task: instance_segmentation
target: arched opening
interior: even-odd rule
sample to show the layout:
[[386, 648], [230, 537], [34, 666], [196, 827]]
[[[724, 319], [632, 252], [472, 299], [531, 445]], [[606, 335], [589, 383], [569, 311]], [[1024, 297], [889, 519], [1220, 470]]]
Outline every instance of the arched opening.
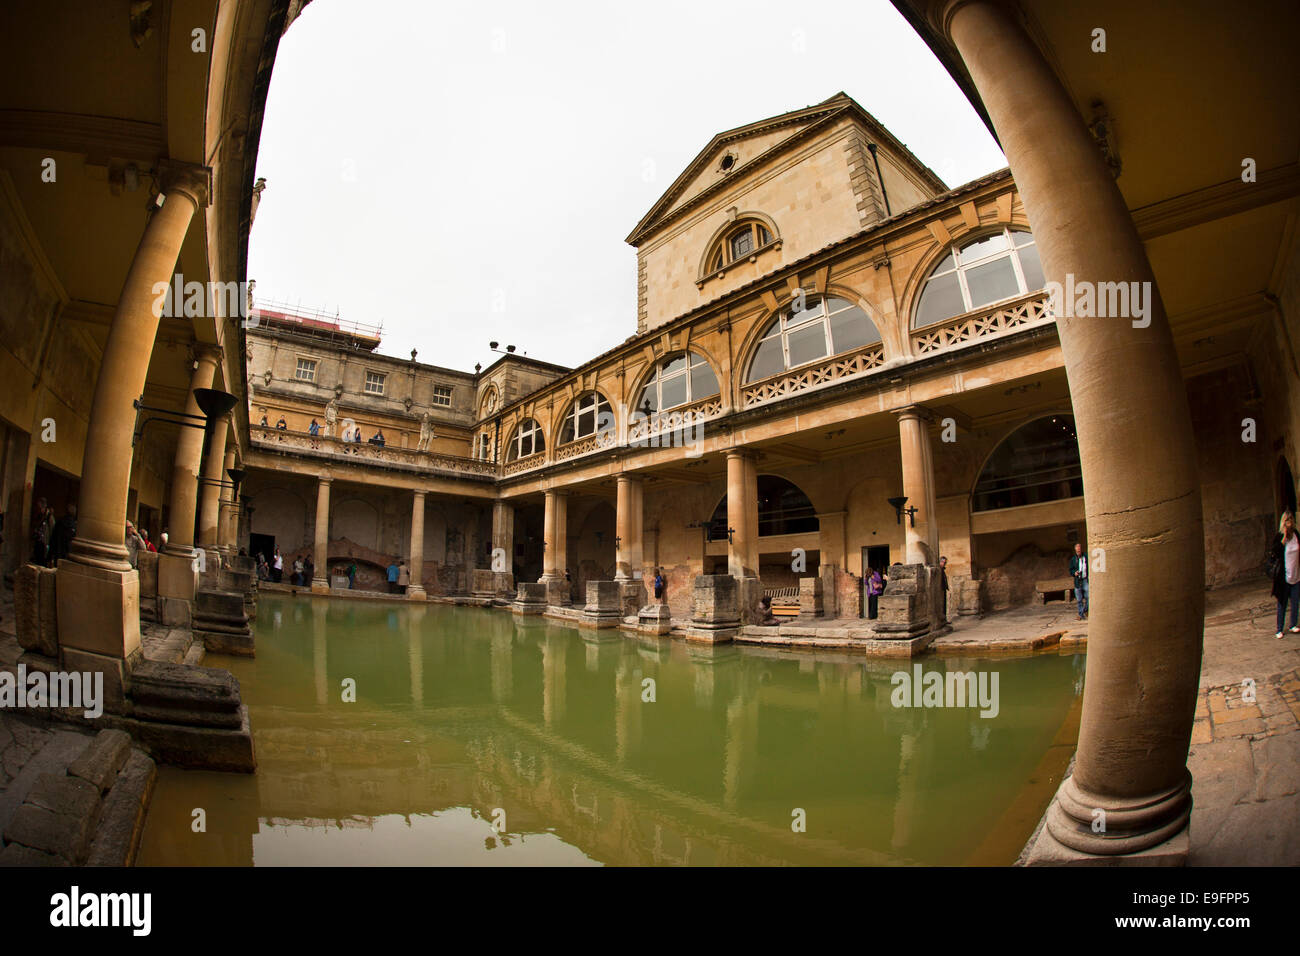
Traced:
[[973, 512], [991, 511], [1083, 496], [1081, 467], [1073, 416], [1055, 415], [1034, 420], [1018, 428], [1003, 440], [986, 462], [974, 489], [971, 508]]
[[[757, 479], [758, 517], [758, 534], [760, 538], [783, 534], [814, 533], [820, 530], [813, 504], [804, 492], [787, 479], [776, 475], [760, 475]], [[708, 541], [727, 540], [728, 519], [727, 515], [728, 499], [724, 493], [711, 518], [708, 529]]]
[[530, 418], [522, 421], [513, 431], [507, 445], [506, 462], [512, 462], [545, 451], [545, 443], [543, 433], [536, 421]]
[[612, 435], [615, 425], [612, 407], [606, 398], [599, 392], [589, 392], [573, 402], [562, 419], [557, 445], [564, 445], [594, 435]]
[[1028, 230], [1004, 228], [998, 232], [967, 240], [952, 247], [946, 256], [933, 268], [923, 284], [911, 322], [912, 329], [923, 328], [1003, 300], [1014, 298], [1043, 288], [1045, 279], [1034, 238]]
[[1283, 457], [1279, 459], [1277, 471], [1277, 498], [1279, 515], [1283, 512], [1290, 511], [1293, 515], [1296, 511], [1297, 503], [1296, 486], [1292, 471], [1286, 458]]
[[718, 380], [709, 362], [698, 353], [688, 351], [674, 354], [657, 362], [639, 393], [633, 412], [647, 417], [717, 395], [720, 391]]
[[827, 295], [795, 302], [775, 315], [765, 329], [753, 353], [744, 381], [748, 384], [829, 356], [852, 351], [882, 341], [879, 331], [865, 310], [842, 296]]

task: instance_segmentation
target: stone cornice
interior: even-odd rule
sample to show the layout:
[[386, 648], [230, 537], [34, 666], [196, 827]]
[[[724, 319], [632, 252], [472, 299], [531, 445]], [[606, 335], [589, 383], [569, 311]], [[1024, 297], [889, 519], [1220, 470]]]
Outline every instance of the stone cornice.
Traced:
[[3, 109], [0, 113], [0, 146], [71, 152], [84, 155], [97, 164], [103, 164], [112, 158], [139, 161], [148, 169], [166, 152], [162, 127], [158, 124], [94, 115], [35, 110]]
[[1259, 172], [1256, 183], [1245, 183], [1238, 178], [1206, 187], [1132, 210], [1132, 217], [1140, 237], [1144, 241], [1263, 206], [1300, 196], [1300, 164], [1293, 163]]

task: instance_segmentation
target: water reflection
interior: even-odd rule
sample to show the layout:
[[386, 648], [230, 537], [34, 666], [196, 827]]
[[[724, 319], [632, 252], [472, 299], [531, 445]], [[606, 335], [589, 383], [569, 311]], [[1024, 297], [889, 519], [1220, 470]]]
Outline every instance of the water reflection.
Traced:
[[[502, 613], [438, 606], [399, 607], [265, 596], [258, 622], [258, 658], [220, 660], [240, 677], [254, 727], [259, 770], [252, 776], [162, 770], [140, 855], [142, 864], [632, 863], [645, 864], [962, 864], [979, 854], [1011, 862], [1031, 827], [1054, 789], [1040, 765], [1081, 692], [1082, 656], [997, 661], [927, 660], [926, 670], [995, 668], [1001, 675], [1001, 709], [996, 719], [981, 719], [976, 709], [894, 708], [890, 678], [900, 664], [847, 655], [812, 656], [736, 646], [710, 647], [571, 630]], [[192, 808], [206, 808], [209, 832], [195, 835], [190, 827]], [[348, 677], [356, 682], [356, 703], [344, 703], [341, 688]], [[796, 807], [807, 815], [806, 833], [790, 828]]]

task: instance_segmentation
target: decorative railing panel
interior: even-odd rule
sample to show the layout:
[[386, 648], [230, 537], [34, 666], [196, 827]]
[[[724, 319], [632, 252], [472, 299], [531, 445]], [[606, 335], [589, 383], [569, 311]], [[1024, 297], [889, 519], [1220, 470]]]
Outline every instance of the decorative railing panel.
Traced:
[[648, 416], [634, 412], [627, 431], [627, 444], [633, 446], [644, 443], [652, 437], [664, 434], [692, 428], [699, 423], [720, 416], [722, 409], [721, 395]]
[[505, 463], [501, 470], [503, 475], [507, 476], [530, 470], [542, 466], [545, 462], [545, 455], [543, 451], [529, 456]]
[[315, 456], [366, 463], [403, 466], [421, 470], [484, 477], [497, 477], [498, 468], [495, 462], [385, 445], [381, 446], [365, 442], [345, 442], [338, 438], [323, 435], [313, 436], [308, 433], [255, 425], [250, 428], [252, 441], [256, 447], [289, 451]]
[[915, 332], [912, 338], [914, 355], [924, 355], [944, 350], [977, 340], [999, 336], [1013, 331], [1054, 321], [1048, 312], [1049, 299], [1045, 292], [1036, 292], [1030, 297], [990, 310], [965, 314]]
[[745, 386], [742, 391], [742, 408], [748, 408], [771, 401], [832, 384], [867, 373], [882, 366], [884, 361], [882, 344], [877, 343], [854, 352], [800, 367]]
[[613, 430], [602, 432], [559, 446], [556, 450], [555, 457], [557, 461], [579, 457], [600, 450], [614, 446], [616, 442], [616, 437]]

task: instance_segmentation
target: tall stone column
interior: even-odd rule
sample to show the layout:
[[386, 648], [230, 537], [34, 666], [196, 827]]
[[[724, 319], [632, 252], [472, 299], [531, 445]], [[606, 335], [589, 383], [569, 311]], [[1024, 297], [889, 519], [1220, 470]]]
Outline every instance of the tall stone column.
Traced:
[[207, 445], [207, 454], [204, 466], [200, 498], [200, 512], [198, 530], [198, 547], [214, 553], [220, 544], [219, 535], [220, 501], [223, 493], [222, 482], [228, 480], [224, 473], [226, 454], [225, 448], [228, 430], [228, 420], [224, 417], [213, 424]]
[[905, 563], [934, 565], [938, 563], [938, 532], [933, 467], [927, 424], [931, 418], [930, 412], [919, 406], [910, 406], [898, 412], [904, 494], [907, 498], [906, 508], [916, 507], [917, 511], [910, 519], [905, 514], [903, 521], [905, 532]]
[[728, 553], [728, 573], [737, 578], [758, 578], [758, 549], [756, 465], [749, 453], [739, 449], [727, 451], [727, 501], [728, 526], [731, 531]]
[[545, 540], [542, 581], [562, 580], [567, 566], [567, 496], [563, 491], [547, 490], [545, 494], [544, 532]]
[[[1091, 607], [1087, 676], [1075, 768], [1048, 809], [1046, 832], [1069, 854], [1185, 853], [1192, 781], [1186, 765], [1198, 686], [1204, 621], [1204, 549], [1201, 496], [1189, 409], [1172, 334], [1148, 258], [1120, 191], [1073, 102], [1032, 40], [996, 3], [984, 1], [944, 3], [937, 18], [965, 63], [998, 134], [1033, 228], [1048, 281], [1137, 283], [1147, 291], [1148, 313], [1130, 318], [1058, 318], [1057, 327], [1071, 394], [1084, 483], [1089, 545], [1106, 556], [1090, 575]], [[1105, 830], [1093, 831], [1098, 809], [1104, 812]]]
[[106, 694], [113, 702], [122, 695], [126, 662], [140, 652], [138, 573], [129, 565], [124, 534], [136, 410], [133, 403], [142, 395], [161, 315], [155, 311], [155, 285], [171, 283], [179, 252], [194, 213], [207, 204], [208, 172], [207, 168], [174, 166], [164, 170], [164, 204], [153, 213], [131, 263], [107, 335], [92, 401], [82, 462], [78, 516], [78, 534], [70, 546], [70, 556], [61, 562], [56, 586], [60, 640], [65, 667], [106, 673]]
[[409, 573], [410, 577], [407, 594], [409, 600], [422, 601], [426, 599], [426, 593], [423, 584], [423, 565], [425, 510], [425, 492], [416, 490], [413, 495], [410, 541]]
[[330, 589], [328, 561], [328, 539], [331, 477], [320, 477], [318, 485], [318, 496], [315, 517], [314, 544], [313, 556], [314, 566], [311, 588], [313, 593], [328, 593]]
[[222, 480], [228, 484], [222, 486], [219, 504], [218, 547], [223, 556], [227, 558], [236, 552], [233, 546], [235, 535], [235, 489], [228, 473], [236, 465], [236, 450], [232, 447], [227, 449], [223, 464]]
[[[196, 587], [196, 575], [193, 564], [195, 519], [199, 487], [198, 483], [203, 447], [203, 432], [196, 428], [183, 427], [178, 430], [169, 505], [168, 541], [158, 558], [158, 609], [161, 622], [170, 625], [189, 625], [189, 609]], [[190, 389], [185, 408], [186, 415], [202, 415], [195, 396], [195, 389], [211, 387], [220, 353], [216, 346], [202, 345], [196, 349]]]
[[493, 573], [494, 590], [498, 597], [505, 598], [513, 594], [515, 585], [513, 574], [515, 509], [506, 501], [497, 499], [493, 504], [492, 516], [491, 561], [489, 566]]
[[616, 534], [618, 539], [616, 554], [616, 580], [631, 580], [643, 567], [643, 507], [642, 503], [643, 485], [642, 480], [626, 475], [618, 475], [617, 482]]

